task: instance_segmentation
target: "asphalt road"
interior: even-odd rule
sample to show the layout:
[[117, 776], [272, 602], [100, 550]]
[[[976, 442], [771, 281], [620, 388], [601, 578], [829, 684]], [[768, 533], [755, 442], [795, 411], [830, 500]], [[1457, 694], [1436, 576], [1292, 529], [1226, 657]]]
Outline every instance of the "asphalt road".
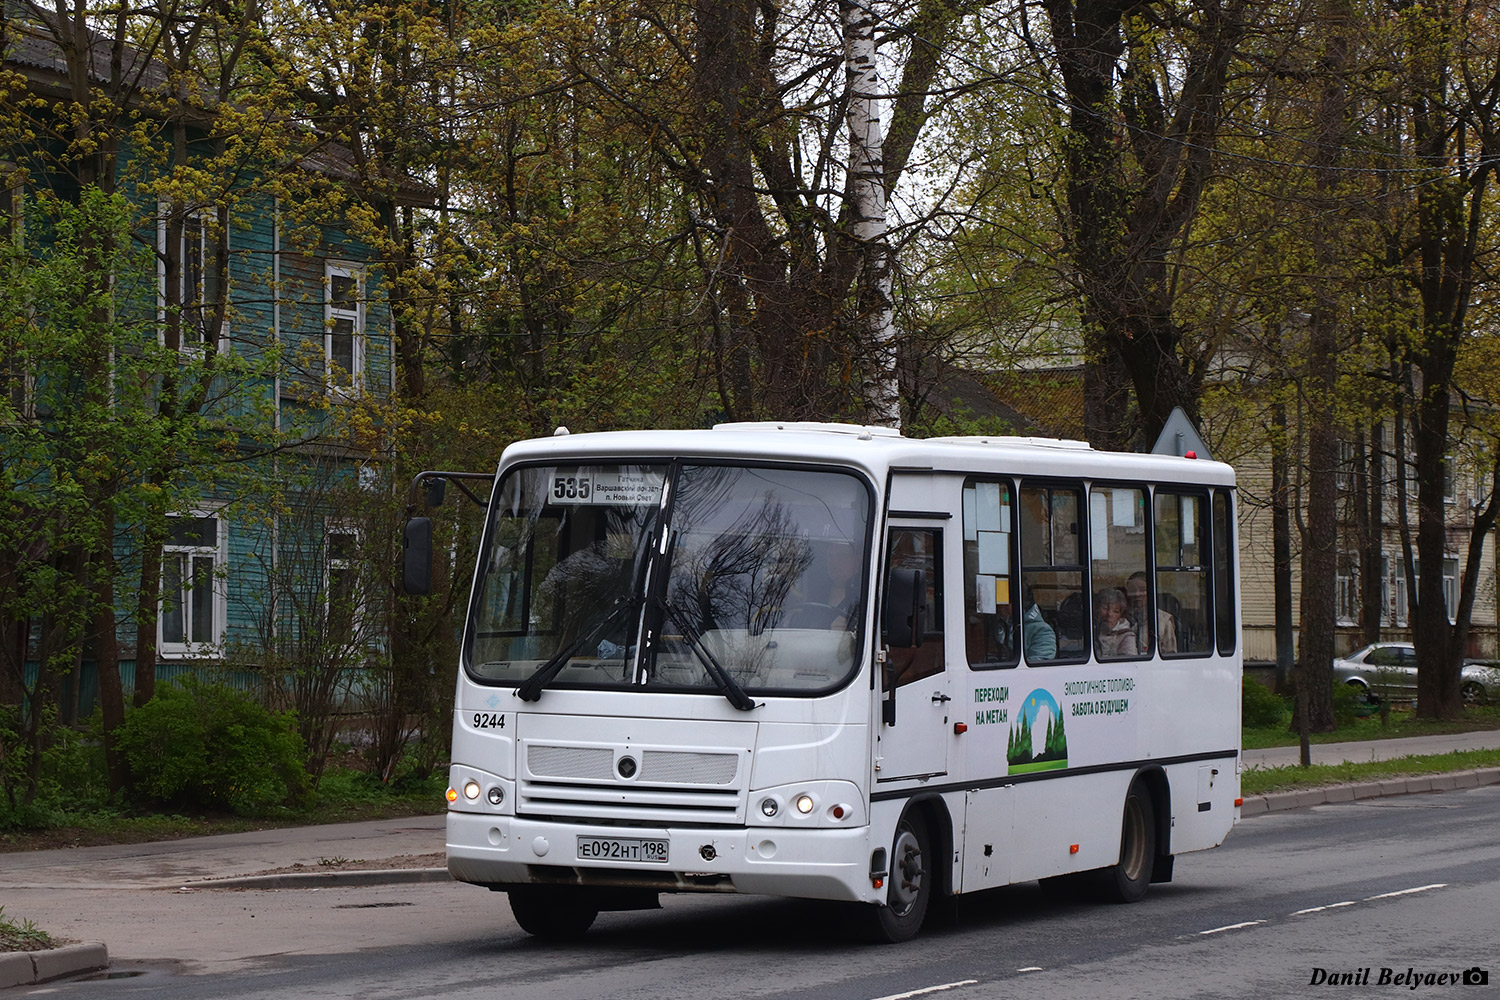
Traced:
[[[900, 947], [866, 946], [851, 940], [837, 907], [739, 897], [667, 897], [660, 912], [604, 914], [584, 942], [564, 946], [535, 943], [514, 926], [503, 896], [457, 883], [261, 892], [68, 887], [54, 904], [106, 907], [119, 927], [149, 928], [153, 920], [202, 935], [202, 956], [180, 939], [173, 961], [144, 961], [112, 944], [114, 978], [16, 989], [10, 994], [70, 997], [335, 998], [502, 997], [506, 1000], [801, 998], [868, 1000], [905, 995], [960, 1000], [1003, 997], [1131, 998], [1339, 996], [1480, 996], [1500, 994], [1500, 979], [1487, 990], [1465, 985], [1407, 987], [1397, 976], [1454, 975], [1476, 966], [1500, 977], [1500, 787], [1372, 800], [1251, 817], [1239, 825], [1224, 848], [1178, 859], [1176, 880], [1134, 906], [1113, 906], [1057, 897], [1033, 883], [963, 899], [956, 922]], [[1342, 976], [1369, 973], [1369, 986], [1313, 987], [1317, 969]], [[45, 890], [31, 888], [15, 898], [30, 912]]]

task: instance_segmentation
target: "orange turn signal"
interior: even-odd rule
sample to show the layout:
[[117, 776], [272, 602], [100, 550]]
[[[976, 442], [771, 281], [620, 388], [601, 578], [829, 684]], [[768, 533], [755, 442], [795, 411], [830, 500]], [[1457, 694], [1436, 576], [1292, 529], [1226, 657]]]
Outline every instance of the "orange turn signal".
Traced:
[[967, 730], [967, 725], [963, 722], [956, 722], [953, 726], [953, 732], [956, 734], [964, 734]]
[[1076, 855], [1079, 851], [1080, 845], [1076, 844], [1072, 844], [1069, 849], [1070, 855]]
[[458, 797], [458, 793], [456, 789], [452, 787], [447, 789], [446, 795], [447, 801], [451, 803], [456, 801]]

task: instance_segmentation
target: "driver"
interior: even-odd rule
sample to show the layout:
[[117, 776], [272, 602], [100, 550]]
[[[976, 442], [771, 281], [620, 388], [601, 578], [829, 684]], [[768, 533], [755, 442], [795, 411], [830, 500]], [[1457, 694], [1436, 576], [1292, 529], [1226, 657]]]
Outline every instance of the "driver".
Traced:
[[828, 613], [826, 623], [820, 626], [829, 630], [850, 630], [858, 619], [861, 605], [861, 563], [859, 550], [853, 544], [837, 543], [832, 545], [824, 561], [824, 568], [827, 574], [827, 583], [824, 588], [811, 590], [807, 595], [807, 601], [815, 605], [823, 605]]

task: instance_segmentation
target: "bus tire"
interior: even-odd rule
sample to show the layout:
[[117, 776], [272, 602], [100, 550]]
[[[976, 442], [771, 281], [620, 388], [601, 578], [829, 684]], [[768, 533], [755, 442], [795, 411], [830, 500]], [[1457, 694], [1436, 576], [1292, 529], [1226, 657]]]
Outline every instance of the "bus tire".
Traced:
[[579, 938], [591, 927], [599, 912], [597, 906], [587, 896], [564, 887], [517, 886], [508, 890], [509, 901], [514, 917], [521, 928], [529, 934], [542, 939], [566, 940]]
[[1145, 896], [1151, 880], [1156, 854], [1155, 836], [1156, 822], [1151, 793], [1145, 782], [1136, 779], [1131, 785], [1126, 797], [1123, 812], [1119, 862], [1102, 870], [1102, 891], [1107, 900], [1124, 903], [1136, 903]]
[[912, 939], [920, 931], [931, 902], [935, 878], [931, 835], [923, 818], [914, 812], [907, 812], [901, 819], [896, 828], [887, 880], [887, 899], [884, 905], [868, 907], [870, 937], [876, 942], [899, 943]]

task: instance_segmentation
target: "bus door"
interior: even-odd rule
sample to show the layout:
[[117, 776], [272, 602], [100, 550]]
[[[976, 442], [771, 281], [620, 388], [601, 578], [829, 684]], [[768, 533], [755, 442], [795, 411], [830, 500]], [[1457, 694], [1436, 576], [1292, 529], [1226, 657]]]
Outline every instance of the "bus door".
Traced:
[[894, 699], [894, 719], [887, 713], [879, 728], [876, 782], [939, 776], [948, 773], [948, 753], [955, 707], [950, 676], [946, 661], [943, 574], [945, 570], [944, 542], [950, 521], [936, 519], [948, 514], [898, 520], [894, 509], [887, 533], [887, 568], [922, 570], [927, 586], [927, 623], [922, 645], [908, 648], [885, 648], [886, 660], [881, 669], [881, 696]]

